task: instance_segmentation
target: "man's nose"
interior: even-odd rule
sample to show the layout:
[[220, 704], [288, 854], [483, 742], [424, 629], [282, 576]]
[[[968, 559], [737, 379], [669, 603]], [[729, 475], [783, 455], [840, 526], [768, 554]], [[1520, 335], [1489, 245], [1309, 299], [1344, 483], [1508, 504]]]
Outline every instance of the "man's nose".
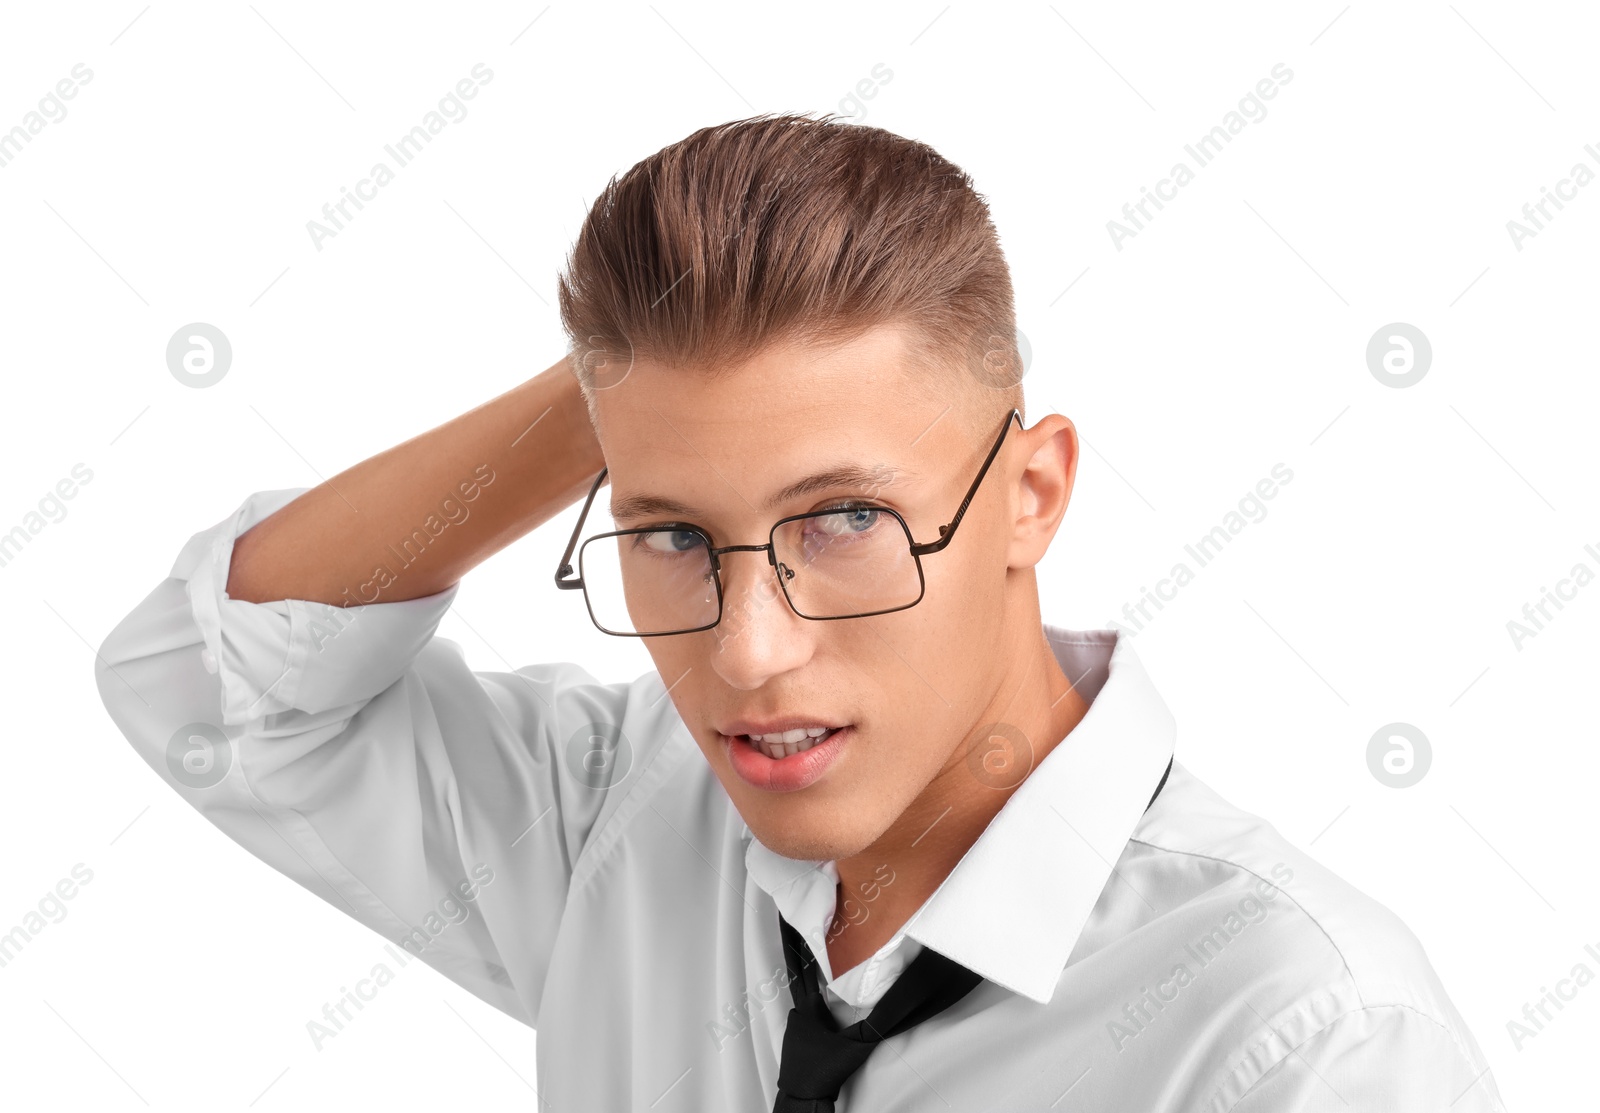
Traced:
[[[721, 622], [711, 630], [718, 643], [713, 656], [713, 668], [732, 686], [745, 689], [757, 688], [770, 677], [802, 665], [811, 653], [808, 632], [801, 628], [810, 624], [791, 608], [777, 579], [784, 569], [769, 562], [764, 551], [744, 550], [720, 555], [723, 601]], [[731, 561], [729, 557], [744, 557], [748, 559]]]

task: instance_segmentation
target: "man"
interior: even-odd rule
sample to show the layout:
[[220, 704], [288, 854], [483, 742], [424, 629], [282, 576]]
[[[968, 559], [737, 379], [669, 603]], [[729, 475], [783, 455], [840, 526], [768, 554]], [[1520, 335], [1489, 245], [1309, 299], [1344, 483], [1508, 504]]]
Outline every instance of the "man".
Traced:
[[[1042, 623], [1034, 571], [1064, 520], [1079, 457], [1074, 425], [1058, 413], [1025, 425], [1009, 274], [984, 202], [963, 173], [926, 146], [875, 128], [780, 115], [700, 130], [614, 179], [588, 215], [558, 289], [571, 360], [314, 488], [259, 493], [187, 544], [168, 578], [105, 640], [98, 679], [108, 710], [148, 762], [197, 809], [257, 855], [537, 1031], [540, 1097], [550, 1110], [1208, 1110], [1502, 1110], [1487, 1064], [1412, 935], [1392, 915], [1212, 792], [1173, 759], [1174, 723], [1130, 646], [1111, 630], [1073, 631]], [[556, 584], [537, 622], [573, 622], [578, 601], [606, 633], [642, 637], [657, 669], [630, 682], [603, 683], [569, 662], [474, 674], [436, 629], [466, 571], [587, 494]]]

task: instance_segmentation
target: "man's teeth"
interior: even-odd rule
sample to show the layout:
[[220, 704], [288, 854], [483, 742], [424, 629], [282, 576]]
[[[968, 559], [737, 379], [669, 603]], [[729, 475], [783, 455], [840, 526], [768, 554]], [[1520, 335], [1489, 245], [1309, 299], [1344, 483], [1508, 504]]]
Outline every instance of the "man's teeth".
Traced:
[[764, 735], [744, 735], [745, 739], [768, 756], [777, 759], [803, 752], [813, 747], [836, 728], [813, 727], [809, 728], [797, 728], [789, 731], [771, 733]]

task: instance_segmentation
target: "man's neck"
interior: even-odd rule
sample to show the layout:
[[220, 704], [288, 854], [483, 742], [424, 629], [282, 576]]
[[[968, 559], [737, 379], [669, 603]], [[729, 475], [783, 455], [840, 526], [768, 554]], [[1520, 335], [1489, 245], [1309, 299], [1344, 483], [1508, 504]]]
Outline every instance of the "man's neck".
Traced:
[[[1025, 679], [998, 692], [975, 730], [999, 721], [1016, 726], [1019, 737], [965, 738], [936, 777], [881, 838], [861, 854], [835, 862], [840, 877], [834, 919], [827, 938], [830, 968], [835, 978], [875, 953], [931, 896], [990, 823], [1021, 782], [1082, 719], [1089, 705], [1061, 670], [1052, 650], [1042, 638], [1039, 651], [1011, 674]], [[992, 762], [970, 765], [967, 756], [972, 746], [996, 746]]]

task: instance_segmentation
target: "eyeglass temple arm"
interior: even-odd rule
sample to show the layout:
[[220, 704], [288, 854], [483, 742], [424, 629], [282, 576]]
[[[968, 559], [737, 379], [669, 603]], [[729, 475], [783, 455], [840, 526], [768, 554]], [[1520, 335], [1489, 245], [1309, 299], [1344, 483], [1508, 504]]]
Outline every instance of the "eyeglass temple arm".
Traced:
[[596, 495], [608, 472], [608, 468], [602, 468], [589, 492], [562, 557], [555, 576], [555, 585], [561, 589], [581, 589], [584, 585], [581, 577], [566, 578], [572, 575], [571, 558], [578, 541], [582, 527]]
[[1022, 423], [1019, 411], [1014, 406], [1007, 416], [1005, 423], [978, 473], [950, 523], [940, 526], [940, 539], [929, 543], [913, 543], [910, 550], [918, 556], [939, 552], [947, 546], [952, 539], [965, 511], [975, 496], [992, 462], [998, 453], [1014, 418], [1020, 428]]

